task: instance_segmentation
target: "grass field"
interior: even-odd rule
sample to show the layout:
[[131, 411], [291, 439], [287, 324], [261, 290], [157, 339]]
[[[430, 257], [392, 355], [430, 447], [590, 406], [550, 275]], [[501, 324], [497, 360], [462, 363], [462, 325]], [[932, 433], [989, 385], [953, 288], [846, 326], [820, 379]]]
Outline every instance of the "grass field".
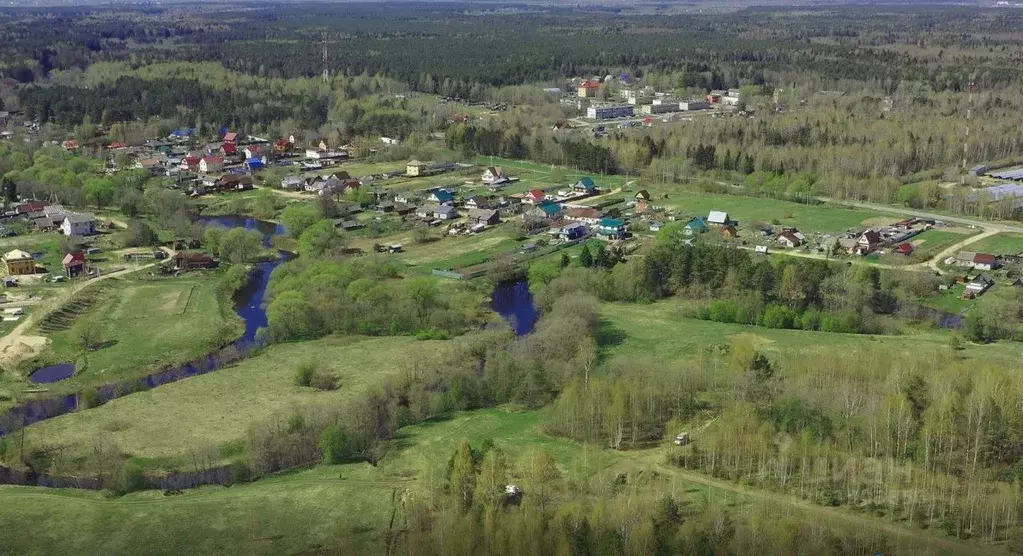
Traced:
[[518, 182], [508, 185], [501, 190], [505, 193], [520, 193], [533, 188], [545, 188], [560, 185], [568, 185], [576, 182], [583, 177], [588, 176], [592, 178], [598, 187], [603, 190], [609, 190], [620, 187], [627, 182], [625, 176], [613, 175], [589, 174], [570, 168], [560, 168], [566, 179], [562, 182], [556, 182], [551, 178], [552, 166], [525, 161], [506, 159], [498, 157], [478, 156], [473, 159], [474, 163], [483, 167], [492, 166], [501, 166], [509, 176], [520, 179]]
[[[679, 360], [694, 354], [705, 347], [726, 344], [732, 337], [743, 334], [752, 335], [761, 349], [770, 354], [790, 354], [805, 350], [829, 350], [846, 347], [882, 347], [900, 351], [918, 350], [924, 352], [947, 349], [952, 333], [943, 330], [913, 332], [896, 336], [888, 336], [785, 330], [706, 321], [678, 316], [678, 305], [671, 301], [647, 305], [629, 304], [604, 304], [602, 308], [602, 343], [606, 356], [653, 357], [668, 360]], [[1009, 365], [1014, 364], [1023, 354], [1023, 343], [1004, 341], [986, 345], [969, 345], [959, 354], [968, 358], [976, 357]]]
[[965, 229], [931, 229], [923, 232], [913, 237], [910, 241], [915, 248], [911, 259], [920, 261], [928, 260], [950, 246], [965, 240], [975, 233], [973, 230]]
[[75, 377], [49, 386], [53, 392], [76, 391], [87, 385], [95, 385], [140, 376], [175, 362], [187, 361], [208, 353], [220, 342], [229, 341], [242, 332], [242, 321], [233, 315], [226, 319], [214, 290], [219, 274], [207, 273], [154, 280], [137, 279], [121, 282], [86, 314], [76, 317], [75, 322], [84, 319], [103, 330], [103, 339], [111, 344], [95, 351], [86, 351], [81, 346], [72, 322], [67, 322], [71, 327], [48, 334], [53, 342], [34, 364], [40, 366], [56, 362], [74, 361], [81, 370]]
[[[44, 421], [29, 428], [29, 436], [39, 442], [62, 447], [77, 455], [87, 451], [95, 439], [100, 437], [116, 442], [125, 453], [146, 458], [185, 459], [190, 450], [217, 447], [243, 439], [250, 425], [291, 407], [313, 403], [335, 403], [364, 391], [384, 377], [400, 371], [412, 357], [423, 363], [447, 349], [448, 343], [419, 341], [404, 337], [376, 338], [350, 337], [332, 337], [309, 342], [275, 345], [263, 353], [225, 369], [114, 400], [100, 407]], [[339, 379], [337, 390], [323, 391], [295, 385], [296, 366], [305, 362], [316, 362]]]
[[[877, 222], [883, 215], [865, 210], [851, 209], [830, 205], [810, 205], [775, 199], [733, 195], [685, 192], [677, 188], [648, 187], [653, 199], [651, 203], [673, 209], [687, 216], [706, 216], [712, 209], [727, 212], [730, 218], [740, 221], [740, 226], [754, 222], [771, 223], [776, 220], [782, 225], [796, 227], [805, 232], [839, 232]], [[896, 217], [883, 219], [888, 222], [897, 221]], [[663, 198], [666, 192], [669, 198]]]
[[1003, 232], [981, 240], [969, 246], [970, 251], [989, 253], [997, 255], [1016, 254], [1023, 252], [1023, 235]]
[[616, 476], [627, 475], [630, 492], [670, 494], [697, 508], [707, 504], [722, 505], [739, 514], [752, 504], [770, 508], [779, 515], [795, 515], [829, 525], [883, 530], [898, 537], [894, 549], [903, 554], [956, 554], [963, 543], [936, 545], [934, 534], [838, 509], [814, 506], [793, 497], [749, 489], [663, 465], [663, 447], [625, 453], [598, 449], [543, 435], [537, 427], [542, 414], [502, 408], [455, 414], [451, 418], [402, 429], [379, 465], [357, 464], [321, 467], [232, 487], [206, 487], [170, 497], [150, 490], [111, 500], [96, 492], [0, 486], [0, 535], [7, 553], [29, 556], [66, 553], [171, 555], [184, 554], [383, 554], [381, 540], [392, 510], [392, 493], [407, 506], [427, 498], [443, 485], [446, 463], [463, 437], [477, 446], [489, 438], [508, 455], [512, 467], [511, 480], [518, 482], [517, 461], [541, 447], [553, 455], [566, 480], [591, 493], [591, 500], [610, 496]]

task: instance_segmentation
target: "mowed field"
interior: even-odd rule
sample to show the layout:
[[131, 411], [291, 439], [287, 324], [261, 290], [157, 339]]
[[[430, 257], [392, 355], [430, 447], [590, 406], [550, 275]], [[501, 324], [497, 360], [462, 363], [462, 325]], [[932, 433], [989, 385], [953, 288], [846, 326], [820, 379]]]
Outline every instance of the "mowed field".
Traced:
[[0, 535], [5, 553], [27, 556], [61, 554], [233, 555], [238, 554], [384, 554], [386, 527], [395, 508], [401, 525], [405, 509], [418, 501], [426, 501], [444, 485], [446, 465], [460, 440], [468, 439], [475, 447], [490, 439], [509, 457], [509, 480], [522, 485], [522, 462], [538, 448], [552, 454], [565, 481], [587, 491], [591, 504], [614, 497], [616, 477], [627, 476], [627, 493], [671, 495], [690, 507], [723, 506], [738, 517], [755, 507], [777, 516], [795, 516], [841, 530], [858, 530], [891, 537], [894, 554], [1003, 554], [1003, 550], [938, 539], [936, 534], [841, 509], [816, 506], [795, 497], [751, 489], [663, 464], [665, 447], [616, 452], [547, 436], [541, 430], [542, 412], [498, 408], [453, 414], [450, 418], [401, 429], [378, 465], [360, 464], [325, 466], [230, 487], [205, 487], [169, 497], [158, 491], [140, 492], [110, 500], [98, 492], [0, 486]]
[[[776, 329], [745, 325], [713, 322], [681, 317], [678, 303], [670, 300], [647, 305], [608, 303], [602, 304], [601, 343], [605, 356], [646, 357], [668, 360], [678, 360], [689, 358], [703, 348], [727, 344], [734, 336], [745, 335], [753, 339], [758, 347], [769, 355], [791, 355], [810, 350], [825, 350], [863, 348], [886, 348], [901, 352], [933, 353], [938, 350], [947, 350], [952, 332], [941, 330], [911, 332], [903, 335], [873, 335]], [[959, 353], [961, 357], [981, 359], [1007, 365], [1016, 365], [1023, 354], [1023, 344], [1007, 341], [984, 345], [969, 344]]]
[[[419, 341], [405, 337], [368, 338], [351, 336], [326, 338], [308, 342], [274, 345], [262, 353], [227, 368], [114, 400], [100, 407], [51, 419], [28, 428], [29, 441], [62, 448], [73, 454], [85, 454], [99, 437], [117, 443], [121, 450], [133, 456], [174, 461], [176, 457], [186, 461], [190, 450], [220, 449], [229, 443], [243, 440], [250, 426], [292, 407], [317, 403], [337, 403], [378, 384], [382, 378], [400, 372], [411, 360], [423, 365], [448, 350], [449, 342]], [[295, 385], [297, 366], [312, 362], [338, 378], [338, 390], [326, 391]]]
[[[963, 241], [974, 235], [977, 231], [964, 228], [950, 228], [948, 229], [933, 229], [927, 230], [911, 238], [910, 242], [916, 248], [911, 257], [915, 260], [927, 260], [935, 256], [948, 247]], [[972, 249], [976, 246], [971, 245], [968, 249]]]
[[969, 251], [989, 253], [997, 255], [1013, 255], [1023, 253], [1023, 234], [1004, 233], [1003, 232], [976, 242], [968, 247]]
[[[688, 192], [674, 188], [652, 186], [646, 189], [652, 194], [652, 204], [668, 208], [687, 216], [706, 216], [713, 210], [728, 212], [729, 218], [739, 221], [740, 227], [756, 222], [768, 224], [777, 221], [780, 225], [796, 227], [805, 233], [812, 232], [830, 233], [846, 231], [851, 228], [884, 222], [894, 222], [900, 219], [865, 210], [852, 209], [826, 204], [809, 205], [781, 200], [746, 196]], [[631, 189], [640, 189], [639, 184]]]
[[218, 343], [232, 340], [243, 332], [241, 319], [228, 311], [222, 311], [215, 290], [219, 273], [205, 273], [176, 278], [126, 280], [102, 297], [102, 301], [86, 313], [75, 317], [74, 323], [84, 321], [102, 330], [102, 339], [109, 345], [94, 351], [87, 351], [82, 346], [74, 326], [50, 334], [51, 344], [36, 361], [36, 365], [55, 362], [75, 362], [81, 371], [71, 379], [50, 385], [51, 389], [61, 391], [79, 390], [84, 386], [138, 377], [172, 363], [188, 361], [209, 353]]

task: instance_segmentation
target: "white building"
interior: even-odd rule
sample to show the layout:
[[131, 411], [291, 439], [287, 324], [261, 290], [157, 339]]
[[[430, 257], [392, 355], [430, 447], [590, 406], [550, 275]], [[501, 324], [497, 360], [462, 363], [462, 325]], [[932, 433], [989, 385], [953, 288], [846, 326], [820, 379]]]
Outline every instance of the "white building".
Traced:
[[94, 233], [94, 225], [95, 219], [91, 213], [68, 213], [61, 225], [61, 229], [64, 235], [69, 237], [76, 236], [90, 235]]

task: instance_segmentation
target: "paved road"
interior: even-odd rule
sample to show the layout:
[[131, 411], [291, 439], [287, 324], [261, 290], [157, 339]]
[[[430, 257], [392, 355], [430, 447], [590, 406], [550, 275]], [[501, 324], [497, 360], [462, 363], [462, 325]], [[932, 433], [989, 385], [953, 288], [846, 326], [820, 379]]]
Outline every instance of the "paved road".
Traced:
[[931, 213], [918, 210], [864, 202], [832, 199], [819, 196], [818, 200], [838, 205], [844, 205], [853, 207], [914, 217], [952, 222], [1002, 232], [1023, 233], [1023, 226], [983, 220], [979, 220], [962, 217]]

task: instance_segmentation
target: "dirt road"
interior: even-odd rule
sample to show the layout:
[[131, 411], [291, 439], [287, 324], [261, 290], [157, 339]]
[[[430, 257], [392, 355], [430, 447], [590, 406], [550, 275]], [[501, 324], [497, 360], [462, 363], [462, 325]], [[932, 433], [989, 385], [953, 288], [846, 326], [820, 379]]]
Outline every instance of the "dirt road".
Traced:
[[[10, 369], [23, 360], [33, 357], [46, 346], [48, 339], [42, 336], [35, 336], [26, 334], [30, 329], [49, 313], [61, 307], [80, 291], [102, 281], [113, 278], [117, 278], [161, 264], [163, 261], [155, 261], [144, 265], [106, 274], [84, 282], [74, 282], [67, 288], [52, 298], [44, 300], [36, 305], [35, 310], [6, 335], [0, 338], [0, 366]], [[169, 248], [161, 247], [171, 259], [175, 252]]]

